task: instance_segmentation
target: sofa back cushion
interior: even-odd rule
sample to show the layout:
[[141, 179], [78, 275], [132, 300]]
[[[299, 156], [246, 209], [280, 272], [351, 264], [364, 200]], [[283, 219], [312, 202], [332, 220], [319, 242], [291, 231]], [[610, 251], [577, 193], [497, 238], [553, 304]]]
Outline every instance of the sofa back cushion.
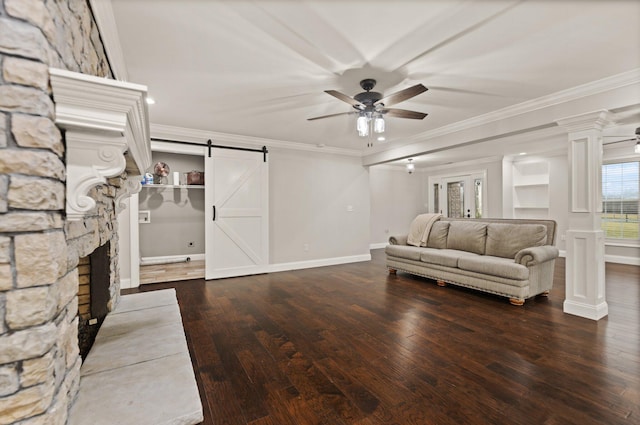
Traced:
[[427, 247], [432, 248], [443, 249], [447, 249], [447, 239], [450, 222], [446, 221], [437, 221], [431, 227], [427, 242]]
[[447, 241], [447, 248], [471, 252], [482, 255], [485, 254], [485, 248], [487, 223], [460, 221], [451, 221], [449, 227]]
[[545, 245], [547, 241], [547, 227], [541, 224], [513, 224], [491, 223], [487, 225], [486, 255], [507, 258], [515, 258], [516, 253], [522, 249], [532, 247]]

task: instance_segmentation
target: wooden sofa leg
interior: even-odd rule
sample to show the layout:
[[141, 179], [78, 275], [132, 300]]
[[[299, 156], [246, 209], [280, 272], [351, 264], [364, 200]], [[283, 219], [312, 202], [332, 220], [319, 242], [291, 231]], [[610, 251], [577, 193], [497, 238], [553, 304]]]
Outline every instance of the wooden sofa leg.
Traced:
[[387, 269], [389, 270], [389, 274], [394, 275], [395, 275], [397, 274], [397, 270], [392, 268]]
[[547, 297], [549, 296], [549, 291], [547, 291], [549, 290], [545, 291], [539, 294], [540, 296]]
[[524, 299], [510, 298], [509, 301], [512, 305], [519, 306], [520, 306], [524, 305], [525, 301]]
[[437, 285], [441, 287], [445, 287], [447, 284], [447, 283], [441, 280], [437, 280]]

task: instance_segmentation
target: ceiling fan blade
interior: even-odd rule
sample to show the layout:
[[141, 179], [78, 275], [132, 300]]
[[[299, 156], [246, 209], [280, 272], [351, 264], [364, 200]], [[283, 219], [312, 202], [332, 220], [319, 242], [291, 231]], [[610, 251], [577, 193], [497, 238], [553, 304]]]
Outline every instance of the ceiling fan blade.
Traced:
[[383, 98], [373, 104], [383, 104], [386, 106], [390, 106], [401, 102], [409, 99], [428, 90], [428, 88], [421, 84], [418, 84], [413, 86], [390, 95]]
[[310, 118], [306, 119], [310, 121], [312, 120], [315, 120], [333, 117], [343, 115], [349, 115], [355, 113], [353, 112], [342, 112], [344, 113], [339, 113], [321, 116]]
[[428, 114], [419, 112], [401, 109], [382, 109], [382, 113], [386, 116], [398, 118], [417, 119], [421, 119], [425, 118]]
[[[617, 140], [612, 142], [604, 142], [602, 143], [606, 145], [613, 144], [622, 143], [626, 142], [635, 141], [640, 143], [640, 136], [636, 136], [636, 137], [629, 138], [621, 140]], [[625, 137], [623, 136], [602, 136], [605, 137]]]
[[338, 99], [343, 101], [359, 109], [364, 109], [365, 105], [364, 105], [353, 98], [342, 93], [334, 90], [325, 90], [326, 93], [337, 98]]

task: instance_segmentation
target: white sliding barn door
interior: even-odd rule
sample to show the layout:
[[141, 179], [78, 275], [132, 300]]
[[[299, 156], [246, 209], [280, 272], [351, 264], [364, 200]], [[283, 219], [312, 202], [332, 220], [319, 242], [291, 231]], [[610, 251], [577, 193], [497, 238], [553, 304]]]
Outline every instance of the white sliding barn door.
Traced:
[[213, 148], [211, 157], [205, 156], [205, 249], [206, 255], [205, 278], [212, 279], [263, 273], [267, 271], [269, 251], [268, 218], [268, 165], [262, 152], [256, 152]]

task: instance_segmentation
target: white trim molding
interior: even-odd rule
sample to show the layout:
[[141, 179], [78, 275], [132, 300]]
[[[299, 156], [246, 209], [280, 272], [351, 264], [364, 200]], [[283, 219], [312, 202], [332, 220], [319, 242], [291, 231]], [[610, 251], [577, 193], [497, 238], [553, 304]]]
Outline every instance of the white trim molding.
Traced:
[[[141, 175], [151, 164], [151, 153], [149, 136], [148, 111], [146, 101], [147, 87], [140, 85], [117, 81], [59, 69], [49, 68], [50, 77], [55, 105], [55, 121], [58, 126], [66, 130], [67, 188], [67, 199], [66, 208], [67, 218], [72, 221], [79, 220], [89, 211], [95, 207], [95, 201], [88, 196], [89, 190], [97, 185], [106, 183], [107, 178], [119, 176], [125, 171], [130, 175]], [[124, 196], [129, 196], [140, 188], [135, 183], [127, 184], [117, 201], [120, 207]]]
[[166, 264], [182, 262], [197, 261], [205, 261], [205, 253], [200, 253], [198, 254], [189, 254], [175, 255], [165, 256], [143, 257], [140, 258], [140, 265], [149, 265]]
[[153, 138], [164, 139], [179, 141], [200, 142], [206, 147], [206, 141], [210, 139], [216, 144], [226, 144], [237, 146], [255, 148], [260, 148], [265, 145], [270, 149], [279, 149], [296, 150], [348, 156], [362, 157], [362, 150], [340, 148], [325, 146], [318, 146], [309, 144], [263, 138], [210, 131], [157, 124], [152, 123], [150, 127]]
[[371, 254], [364, 254], [362, 255], [358, 255], [342, 257], [325, 258], [321, 259], [295, 262], [272, 264], [268, 266], [268, 272], [280, 272], [292, 270], [297, 270], [343, 264], [358, 262], [371, 261]]
[[106, 52], [112, 72], [117, 80], [128, 81], [128, 73], [121, 45], [114, 14], [111, 0], [89, 0], [90, 5]]

